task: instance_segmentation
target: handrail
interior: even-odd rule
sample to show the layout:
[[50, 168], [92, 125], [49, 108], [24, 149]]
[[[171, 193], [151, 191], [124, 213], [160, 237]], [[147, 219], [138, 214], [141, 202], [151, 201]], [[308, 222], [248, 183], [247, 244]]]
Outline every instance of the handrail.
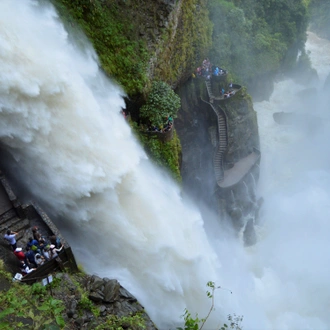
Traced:
[[218, 147], [216, 152], [213, 158], [214, 168], [216, 180], [218, 184], [222, 182], [224, 178], [223, 157], [224, 153], [227, 149], [228, 145], [228, 133], [227, 122], [225, 114], [225, 112], [220, 108], [221, 111], [217, 111], [219, 110], [214, 107], [214, 105], [209, 102], [206, 101], [201, 98], [202, 101], [210, 105], [213, 110], [217, 116], [218, 122]]
[[171, 140], [172, 140], [174, 133], [174, 120], [173, 123], [171, 127], [168, 131], [164, 132], [154, 131], [142, 131], [143, 134], [152, 136], [156, 136], [159, 140], [163, 142], [167, 142]]

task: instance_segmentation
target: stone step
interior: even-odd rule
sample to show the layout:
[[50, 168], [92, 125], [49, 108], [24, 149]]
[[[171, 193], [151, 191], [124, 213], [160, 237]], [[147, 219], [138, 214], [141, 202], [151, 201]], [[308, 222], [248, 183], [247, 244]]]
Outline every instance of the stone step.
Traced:
[[12, 218], [16, 217], [17, 215], [15, 209], [11, 209], [9, 210], [0, 216], [0, 225], [1, 225], [5, 223]]
[[16, 214], [14, 217], [9, 218], [4, 222], [0, 225], [0, 232], [5, 231], [7, 228], [12, 230], [15, 231], [13, 228], [18, 223], [23, 219], [18, 218]]
[[[21, 219], [17, 217], [16, 217], [9, 220], [5, 223], [0, 226], [0, 232], [5, 233], [6, 230], [9, 229], [15, 232], [20, 232], [29, 227], [30, 225], [29, 220], [27, 219]], [[23, 236], [23, 232], [19, 234]]]

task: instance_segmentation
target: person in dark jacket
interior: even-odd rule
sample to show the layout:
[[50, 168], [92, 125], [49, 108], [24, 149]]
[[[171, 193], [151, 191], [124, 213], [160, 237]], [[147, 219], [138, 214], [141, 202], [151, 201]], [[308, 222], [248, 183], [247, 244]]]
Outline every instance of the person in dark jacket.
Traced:
[[29, 266], [33, 268], [36, 268], [35, 259], [35, 253], [28, 247], [26, 247], [26, 253], [25, 251], [26, 260]]

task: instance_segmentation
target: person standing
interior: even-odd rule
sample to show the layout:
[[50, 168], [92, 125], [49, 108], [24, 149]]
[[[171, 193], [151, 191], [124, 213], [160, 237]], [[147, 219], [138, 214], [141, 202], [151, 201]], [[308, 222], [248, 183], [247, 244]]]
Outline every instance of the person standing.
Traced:
[[59, 252], [63, 249], [63, 245], [58, 249], [54, 246], [56, 245], [51, 244], [53, 245], [50, 245], [50, 258], [52, 259], [57, 257], [58, 256], [58, 252]]
[[8, 241], [11, 246], [14, 252], [16, 250], [17, 246], [16, 240], [16, 236], [18, 233], [19, 232], [14, 232], [10, 230], [7, 230], [6, 235], [5, 233], [4, 238]]

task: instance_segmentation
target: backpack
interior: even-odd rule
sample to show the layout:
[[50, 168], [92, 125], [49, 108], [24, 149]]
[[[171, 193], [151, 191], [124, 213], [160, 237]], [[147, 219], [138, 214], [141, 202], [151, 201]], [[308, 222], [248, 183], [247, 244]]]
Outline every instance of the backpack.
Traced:
[[31, 248], [32, 251], [37, 251], [38, 249], [38, 247], [34, 245], [32, 245]]

